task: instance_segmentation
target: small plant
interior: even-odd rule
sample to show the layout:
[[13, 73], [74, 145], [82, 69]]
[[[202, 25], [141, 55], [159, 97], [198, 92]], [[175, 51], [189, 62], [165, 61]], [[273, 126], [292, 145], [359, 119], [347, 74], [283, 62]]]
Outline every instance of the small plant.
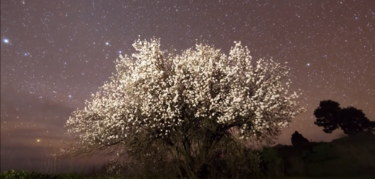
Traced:
[[61, 179], [56, 175], [51, 175], [39, 173], [34, 172], [16, 171], [13, 170], [9, 171], [5, 171], [0, 175], [0, 179]]

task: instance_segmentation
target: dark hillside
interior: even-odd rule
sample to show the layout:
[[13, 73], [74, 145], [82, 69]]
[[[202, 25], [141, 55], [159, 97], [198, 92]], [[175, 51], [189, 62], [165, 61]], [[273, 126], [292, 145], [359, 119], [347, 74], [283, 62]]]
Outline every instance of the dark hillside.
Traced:
[[367, 134], [360, 134], [353, 136], [340, 138], [328, 143], [324, 142], [312, 142], [303, 146], [288, 146], [278, 145], [272, 148], [277, 151], [278, 155], [283, 161], [282, 166], [280, 164], [279, 168], [284, 168], [284, 174], [288, 176], [364, 176], [375, 176], [375, 135]]

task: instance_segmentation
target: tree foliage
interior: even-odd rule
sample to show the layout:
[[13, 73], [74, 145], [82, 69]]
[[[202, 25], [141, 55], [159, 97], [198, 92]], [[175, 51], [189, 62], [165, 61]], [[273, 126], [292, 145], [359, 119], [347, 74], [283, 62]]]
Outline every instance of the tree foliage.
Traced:
[[299, 94], [287, 92], [291, 83], [288, 77], [288, 68], [272, 60], [259, 59], [256, 63], [252, 63], [249, 50], [237, 41], [227, 56], [219, 50], [207, 45], [197, 44], [195, 49], [187, 49], [179, 55], [172, 54], [160, 49], [160, 40], [156, 39], [149, 41], [137, 40], [133, 45], [136, 51], [132, 56], [125, 55], [116, 60], [116, 72], [112, 76], [87, 103], [84, 109], [74, 111], [67, 121], [66, 126], [70, 134], [77, 136], [79, 142], [75, 148], [66, 148], [61, 151], [68, 153], [87, 153], [101, 151], [111, 148], [120, 156], [124, 154], [140, 154], [146, 156], [155, 151], [159, 151], [174, 159], [179, 159], [190, 177], [195, 178], [198, 172], [210, 157], [216, 146], [226, 138], [242, 143], [255, 140], [270, 143], [280, 134], [280, 129], [285, 126], [302, 110], [297, 101]]
[[353, 107], [346, 107], [348, 108], [343, 108], [339, 114], [339, 120], [340, 120], [339, 124], [340, 128], [344, 131], [345, 134], [352, 135], [357, 134], [363, 132], [370, 132], [375, 128], [374, 124], [375, 122], [368, 119], [362, 111]]
[[297, 131], [296, 131], [292, 134], [291, 141], [292, 145], [297, 147], [301, 146], [305, 146], [309, 144], [310, 143], [309, 140], [302, 136], [304, 135], [301, 134]]
[[338, 102], [330, 100], [321, 101], [319, 106], [314, 112], [316, 119], [314, 123], [320, 127], [324, 127], [323, 131], [327, 133], [332, 133], [336, 129], [341, 128], [345, 134], [349, 135], [353, 135], [364, 132], [370, 132], [374, 131], [375, 127], [375, 122], [368, 119], [362, 111], [353, 107], [341, 108]]

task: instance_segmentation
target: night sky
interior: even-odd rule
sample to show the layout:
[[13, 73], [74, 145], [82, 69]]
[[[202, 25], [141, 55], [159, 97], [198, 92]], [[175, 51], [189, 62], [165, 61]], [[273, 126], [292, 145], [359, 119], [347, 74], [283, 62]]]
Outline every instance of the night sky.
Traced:
[[[83, 108], [85, 100], [98, 90], [115, 70], [114, 62], [120, 54], [130, 54], [135, 51], [131, 45], [140, 35], [140, 39], [160, 38], [164, 50], [173, 48], [180, 51], [194, 46], [196, 41], [204, 41], [221, 49], [227, 54], [234, 41], [240, 41], [249, 48], [254, 60], [264, 57], [280, 62], [288, 62], [292, 74], [293, 90], [301, 89], [304, 93], [300, 100], [308, 110], [296, 118], [289, 127], [285, 129], [278, 142], [284, 144], [290, 144], [291, 134], [297, 130], [311, 141], [329, 141], [343, 134], [339, 129], [331, 134], [326, 134], [314, 124], [313, 112], [319, 105], [319, 101], [329, 99], [339, 102], [342, 107], [353, 106], [362, 110], [371, 121], [375, 119], [375, 0], [196, 0], [25, 0], [1, 0], [1, 170], [17, 169], [24, 170], [46, 171], [51, 157], [64, 137], [64, 125], [70, 114], [78, 108]], [[61, 161], [71, 167], [85, 164], [86, 160], [74, 161]]]

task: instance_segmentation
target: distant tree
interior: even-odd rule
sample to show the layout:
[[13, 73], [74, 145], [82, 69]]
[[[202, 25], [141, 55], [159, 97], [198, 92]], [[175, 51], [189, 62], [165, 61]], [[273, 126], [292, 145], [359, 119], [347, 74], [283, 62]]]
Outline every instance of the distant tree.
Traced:
[[315, 122], [313, 123], [320, 127], [324, 127], [323, 131], [327, 133], [332, 133], [332, 131], [338, 128], [337, 118], [338, 114], [341, 110], [340, 106], [339, 108], [339, 103], [338, 103], [334, 101], [329, 100], [325, 101], [321, 101], [320, 104], [320, 105], [314, 112], [315, 117], [317, 118]]
[[338, 117], [339, 117], [339, 121], [338, 123], [341, 129], [343, 130], [345, 134], [350, 135], [351, 135], [363, 132], [372, 132], [374, 128], [374, 122], [369, 120], [362, 111], [353, 107], [349, 107], [342, 109]]
[[305, 145], [309, 144], [308, 138], [307, 140], [302, 134], [301, 134], [297, 131], [295, 131], [292, 135], [291, 139], [292, 145], [297, 147], [302, 146], [307, 146]]
[[314, 112], [316, 119], [315, 124], [320, 127], [324, 127], [323, 131], [327, 133], [332, 133], [335, 129], [340, 128], [344, 131], [345, 134], [349, 135], [353, 135], [358, 133], [369, 132], [374, 131], [375, 127], [375, 122], [368, 119], [362, 111], [353, 107], [341, 108], [338, 102], [330, 100], [321, 101], [319, 106]]

